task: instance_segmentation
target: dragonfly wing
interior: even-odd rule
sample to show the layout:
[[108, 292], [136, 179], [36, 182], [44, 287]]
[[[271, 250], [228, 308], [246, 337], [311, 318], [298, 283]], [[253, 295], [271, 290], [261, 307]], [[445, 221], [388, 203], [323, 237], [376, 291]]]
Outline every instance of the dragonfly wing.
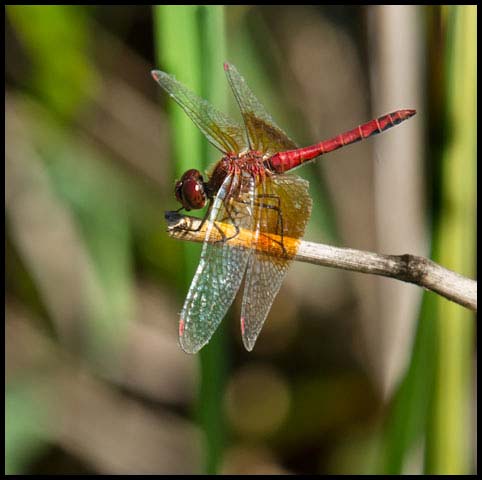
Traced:
[[[241, 316], [241, 329], [244, 345], [247, 350], [251, 351], [261, 330], [275, 297], [279, 290], [288, 268], [296, 252], [297, 245], [303, 234], [311, 212], [312, 201], [308, 192], [308, 182], [296, 176], [290, 175], [279, 175], [268, 178], [257, 186], [254, 213], [254, 220], [253, 229], [256, 233], [252, 241], [253, 254], [249, 257], [246, 274]], [[280, 236], [283, 231], [281, 243], [286, 247], [286, 257], [282, 257], [278, 254], [283, 250], [280, 245]], [[272, 235], [277, 235], [277, 241], [273, 239]], [[288, 251], [288, 243], [292, 244]], [[257, 248], [262, 244], [263, 248]]]
[[[233, 174], [226, 177], [214, 201], [209, 219], [199, 265], [192, 282], [181, 313], [179, 328], [179, 338], [182, 349], [188, 353], [196, 353], [208, 342], [232, 303], [241, 283], [251, 251], [249, 248], [237, 248], [231, 246], [228, 237], [225, 242], [212, 243], [212, 239], [219, 238], [220, 223], [235, 225], [239, 228], [246, 229], [252, 229], [252, 214], [255, 192], [255, 183], [253, 178]], [[242, 189], [243, 193], [238, 197], [239, 202], [234, 200], [230, 193], [236, 189], [240, 182], [244, 183]]]
[[231, 87], [238, 103], [243, 117], [248, 136], [250, 147], [254, 150], [271, 155], [281, 151], [296, 149], [297, 145], [292, 141], [282, 129], [278, 127], [265, 108], [256, 97], [251, 90], [244, 79], [233, 65], [225, 63], [224, 67]]
[[243, 127], [216, 109], [207, 101], [199, 97], [179, 82], [171, 75], [158, 70], [151, 71], [153, 77], [166, 92], [174, 99], [206, 137], [210, 143], [224, 153], [237, 153], [247, 148], [247, 141], [245, 131]]

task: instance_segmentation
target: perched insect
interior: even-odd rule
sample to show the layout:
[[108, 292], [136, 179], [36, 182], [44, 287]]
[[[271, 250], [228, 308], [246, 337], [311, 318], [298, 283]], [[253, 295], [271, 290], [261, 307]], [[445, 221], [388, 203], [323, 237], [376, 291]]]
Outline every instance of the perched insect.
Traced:
[[[330, 139], [301, 149], [278, 127], [233, 65], [225, 63], [224, 69], [244, 120], [244, 125], [238, 124], [190, 91], [169, 74], [156, 70], [152, 71], [152, 76], [181, 107], [207, 138], [223, 155], [206, 181], [198, 170], [192, 169], [185, 172], [175, 186], [175, 196], [185, 210], [199, 209], [209, 204], [203, 224], [207, 222], [201, 258], [182, 310], [179, 325], [180, 346], [188, 353], [196, 353], [208, 342], [232, 303], [244, 277], [245, 280], [241, 314], [241, 333], [246, 350], [252, 350], [296, 250], [284, 247], [289, 238], [291, 244], [302, 237], [311, 212], [312, 203], [308, 190], [308, 182], [287, 172], [314, 158], [389, 129], [414, 115], [416, 110], [404, 109], [380, 117]], [[233, 239], [243, 230], [252, 231], [249, 243], [242, 248], [233, 247]], [[228, 234], [225, 225], [231, 226]]]

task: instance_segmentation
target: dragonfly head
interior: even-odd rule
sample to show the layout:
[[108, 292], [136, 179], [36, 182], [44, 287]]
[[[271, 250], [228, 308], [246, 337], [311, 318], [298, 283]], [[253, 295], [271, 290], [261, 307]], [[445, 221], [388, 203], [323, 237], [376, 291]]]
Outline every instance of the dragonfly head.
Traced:
[[175, 192], [176, 198], [182, 205], [185, 210], [198, 209], [203, 208], [206, 202], [207, 196], [205, 187], [205, 183], [201, 174], [197, 169], [190, 169], [184, 173], [179, 181], [175, 184]]

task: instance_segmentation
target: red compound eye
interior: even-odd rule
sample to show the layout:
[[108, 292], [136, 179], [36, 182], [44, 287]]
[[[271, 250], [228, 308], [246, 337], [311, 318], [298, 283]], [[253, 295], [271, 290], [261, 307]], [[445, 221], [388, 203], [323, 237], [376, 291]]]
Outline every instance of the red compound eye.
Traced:
[[182, 181], [177, 181], [175, 187], [175, 194], [176, 198], [179, 203], [183, 204], [182, 193]]
[[203, 208], [206, 202], [206, 194], [203, 179], [199, 171], [194, 169], [192, 169], [185, 172], [181, 178], [181, 180], [176, 183], [175, 190], [176, 197], [186, 210], [197, 209]]

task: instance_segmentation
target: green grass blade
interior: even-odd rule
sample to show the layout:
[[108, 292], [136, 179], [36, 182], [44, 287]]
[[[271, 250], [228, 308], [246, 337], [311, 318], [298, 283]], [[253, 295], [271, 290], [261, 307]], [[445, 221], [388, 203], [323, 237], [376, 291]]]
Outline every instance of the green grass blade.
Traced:
[[[475, 272], [476, 224], [475, 220], [476, 190], [476, 120], [477, 6], [442, 6], [447, 26], [446, 61], [446, 109], [447, 123], [446, 142], [442, 155], [442, 193], [440, 218], [436, 231], [434, 260], [449, 268], [472, 278]], [[442, 298], [437, 298], [437, 344], [435, 384], [427, 443], [427, 473], [444, 474], [469, 474], [472, 469], [471, 446], [473, 422], [472, 404], [474, 396], [473, 388], [474, 372], [474, 317], [473, 313]]]
[[[225, 440], [222, 399], [226, 375], [226, 337], [223, 333], [226, 329], [226, 319], [222, 323], [208, 345], [200, 352], [202, 380], [198, 404], [198, 418], [207, 436], [208, 449], [205, 468], [207, 474], [213, 474], [217, 472], [222, 456]], [[222, 111], [227, 111], [228, 97], [228, 88], [223, 68], [223, 63], [226, 59], [226, 53], [224, 23], [224, 14], [222, 6], [199, 6], [199, 25], [201, 37], [201, 47], [203, 54], [203, 64], [201, 75], [202, 96], [210, 101]], [[204, 158], [218, 159], [219, 155], [208, 143], [204, 142]]]
[[[155, 8], [155, 20], [156, 42], [161, 68], [177, 76], [180, 81], [222, 110], [226, 107], [227, 84], [224, 77], [223, 64], [225, 57], [224, 12], [222, 6], [160, 6]], [[216, 473], [221, 460], [224, 443], [222, 411], [222, 393], [226, 367], [223, 330], [222, 325], [215, 334], [210, 342], [199, 354], [201, 374], [201, 381], [196, 410], [197, 418], [205, 433], [206, 446], [205, 473]], [[175, 105], [169, 105], [176, 176], [180, 175], [189, 168], [204, 170], [208, 163], [218, 159], [190, 120], [180, 108]], [[186, 289], [191, 281], [199, 260], [199, 245], [185, 245], [185, 283]]]
[[421, 446], [424, 438], [430, 398], [433, 385], [435, 345], [434, 339], [435, 327], [435, 319], [433, 318], [436, 302], [435, 294], [427, 292], [424, 297], [421, 309], [420, 318], [415, 336], [410, 365], [392, 400], [390, 410], [385, 424], [379, 468], [379, 473], [395, 475], [404, 473], [407, 460], [411, 453]]
[[[425, 446], [425, 469], [427, 473], [470, 473], [473, 463], [471, 458], [472, 414], [473, 352], [474, 332], [473, 313], [431, 293], [425, 293], [409, 368], [394, 397], [385, 426], [383, 448], [379, 467], [380, 473], [396, 474], [405, 473], [413, 453]], [[435, 165], [440, 165], [440, 179], [435, 188], [438, 197], [435, 202], [434, 231], [431, 257], [437, 262], [468, 277], [474, 277], [476, 226], [475, 221], [476, 133], [476, 7], [449, 7], [441, 12], [440, 7], [432, 7], [431, 14], [433, 41], [445, 46], [446, 52], [441, 60], [438, 52], [433, 54], [433, 73], [438, 83], [436, 91], [441, 95], [433, 95], [434, 109], [438, 112], [434, 119], [438, 125], [445, 125], [447, 129], [432, 150]], [[439, 62], [446, 65], [445, 78], [438, 78]], [[442, 33], [443, 43], [434, 32]], [[439, 145], [442, 138], [446, 143]]]

